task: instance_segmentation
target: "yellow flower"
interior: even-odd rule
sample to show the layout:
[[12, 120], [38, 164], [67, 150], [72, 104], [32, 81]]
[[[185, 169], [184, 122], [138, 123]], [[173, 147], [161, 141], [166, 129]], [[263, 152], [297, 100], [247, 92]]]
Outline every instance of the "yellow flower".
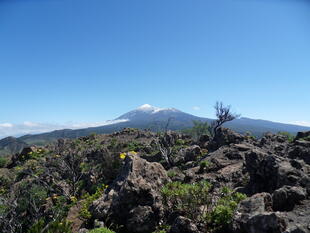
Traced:
[[75, 196], [71, 196], [70, 199], [72, 202], [77, 202], [77, 198]]
[[121, 159], [125, 159], [126, 158], [126, 154], [125, 153], [121, 153], [120, 156]]
[[105, 184], [105, 188], [108, 188], [110, 186], [106, 185]]
[[137, 155], [137, 152], [133, 151], [127, 152], [131, 155]]

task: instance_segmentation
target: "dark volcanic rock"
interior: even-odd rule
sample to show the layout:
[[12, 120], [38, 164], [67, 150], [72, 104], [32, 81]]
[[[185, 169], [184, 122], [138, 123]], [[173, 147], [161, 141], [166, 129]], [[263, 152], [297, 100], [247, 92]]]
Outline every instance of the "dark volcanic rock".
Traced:
[[310, 164], [310, 141], [300, 141], [298, 140], [294, 142], [293, 146], [289, 149], [288, 154], [289, 157], [295, 159], [295, 158], [304, 160], [309, 166]]
[[124, 166], [118, 177], [104, 195], [93, 203], [91, 210], [95, 218], [101, 219], [125, 226], [124, 232], [139, 233], [145, 233], [154, 231], [156, 226], [162, 217], [162, 205], [160, 191], [164, 183], [169, 181], [165, 169], [158, 163], [150, 163], [136, 156], [127, 156]]
[[285, 185], [294, 186], [299, 183], [299, 182], [303, 176], [303, 172], [293, 167], [288, 159], [280, 157], [275, 155], [271, 155], [255, 149], [250, 152], [246, 155], [245, 166], [250, 175], [250, 190], [252, 193], [263, 192], [269, 192], [271, 193], [275, 190]]
[[232, 232], [237, 233], [279, 233], [283, 232], [286, 228], [286, 224], [284, 219], [277, 213], [272, 212], [272, 199], [270, 194], [266, 193], [259, 193], [239, 203], [237, 210], [233, 219], [232, 226]]
[[306, 131], [308, 132], [298, 132], [295, 138], [295, 141], [301, 139], [305, 138], [309, 138], [310, 136], [310, 131]]
[[173, 224], [169, 233], [198, 233], [199, 231], [196, 225], [190, 219], [180, 216], [176, 218]]
[[216, 149], [224, 145], [228, 145], [232, 143], [240, 143], [245, 140], [245, 138], [244, 136], [233, 131], [227, 128], [219, 128], [215, 137], [210, 145], [211, 149]]
[[199, 146], [195, 145], [188, 147], [180, 150], [178, 154], [177, 154], [171, 158], [172, 162], [174, 165], [178, 165], [183, 164], [190, 161], [196, 161], [201, 155], [201, 150]]
[[306, 198], [306, 193], [304, 189], [300, 187], [297, 187], [285, 186], [279, 189], [278, 189], [274, 192], [272, 196], [273, 202], [273, 209], [276, 211], [289, 211], [293, 209], [295, 205]]

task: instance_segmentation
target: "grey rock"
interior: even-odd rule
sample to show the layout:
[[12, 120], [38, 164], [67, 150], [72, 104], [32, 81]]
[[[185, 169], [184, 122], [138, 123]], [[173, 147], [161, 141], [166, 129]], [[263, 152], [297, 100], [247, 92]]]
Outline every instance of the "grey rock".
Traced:
[[298, 132], [295, 138], [295, 141], [303, 138], [310, 137], [310, 131], [305, 131], [307, 132]]
[[163, 185], [170, 180], [161, 164], [157, 163], [150, 163], [140, 157], [131, 155], [126, 157], [124, 165], [119, 175], [104, 195], [93, 203], [90, 210], [95, 218], [111, 221], [116, 224], [125, 226], [125, 231], [135, 233], [145, 233], [154, 231], [156, 226], [162, 217], [163, 213], [162, 198], [160, 192]]
[[299, 203], [306, 198], [306, 193], [304, 189], [300, 187], [297, 187], [285, 186], [279, 189], [278, 189], [274, 192], [272, 196], [273, 202], [273, 209], [276, 211], [289, 211], [293, 209], [295, 205]]
[[260, 150], [255, 149], [245, 155], [245, 166], [250, 176], [250, 184], [249, 188], [251, 193], [264, 192], [269, 192], [271, 193], [275, 190], [285, 185], [293, 186], [297, 186], [304, 174], [302, 171], [293, 167], [290, 162], [289, 159], [280, 157], [272, 154], [268, 154]]
[[234, 144], [240, 143], [245, 140], [245, 138], [244, 136], [233, 131], [227, 128], [219, 128], [215, 137], [210, 145], [211, 148], [209, 149], [216, 149], [224, 145], [228, 145], [232, 143], [236, 143]]
[[237, 233], [264, 233], [268, 232], [273, 233], [279, 233], [283, 232], [286, 228], [286, 224], [284, 219], [276, 213], [272, 212], [272, 199], [270, 193], [260, 193], [255, 195], [240, 202], [237, 208], [232, 224], [232, 232]]
[[198, 233], [199, 231], [197, 227], [193, 222], [193, 221], [189, 219], [182, 216], [180, 216], [176, 218], [173, 224], [169, 233]]
[[198, 145], [194, 145], [180, 150], [178, 154], [172, 157], [171, 159], [174, 165], [178, 165], [191, 161], [196, 161], [199, 157], [201, 154], [201, 150], [199, 146]]

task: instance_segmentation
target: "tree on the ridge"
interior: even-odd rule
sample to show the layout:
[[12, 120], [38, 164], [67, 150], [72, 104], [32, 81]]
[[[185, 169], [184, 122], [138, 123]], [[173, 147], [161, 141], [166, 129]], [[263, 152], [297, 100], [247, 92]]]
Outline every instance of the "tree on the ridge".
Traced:
[[212, 122], [211, 125], [211, 133], [213, 137], [213, 139], [216, 135], [219, 128], [225, 123], [231, 121], [240, 117], [240, 115], [231, 112], [231, 107], [229, 104], [228, 106], [224, 106], [222, 102], [219, 102], [217, 101], [214, 107], [216, 111], [216, 115], [217, 119]]

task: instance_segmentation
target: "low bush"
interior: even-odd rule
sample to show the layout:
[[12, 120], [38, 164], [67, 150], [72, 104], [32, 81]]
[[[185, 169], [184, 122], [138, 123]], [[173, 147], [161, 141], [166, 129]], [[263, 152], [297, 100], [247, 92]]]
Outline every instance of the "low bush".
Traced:
[[28, 233], [72, 233], [71, 227], [71, 223], [67, 221], [56, 221], [45, 224], [44, 220], [42, 219], [41, 219], [30, 228], [27, 232]]
[[236, 192], [226, 187], [223, 187], [221, 191], [221, 196], [214, 207], [211, 212], [207, 213], [206, 216], [207, 221], [212, 228], [218, 230], [222, 229], [230, 223], [232, 219], [234, 212], [237, 207], [238, 203], [246, 198], [246, 196], [247, 195]]
[[115, 233], [115, 232], [107, 228], [103, 227], [104, 228], [97, 228], [90, 231], [88, 232], [91, 233]]
[[82, 202], [82, 207], [79, 214], [80, 214], [81, 217], [85, 219], [90, 219], [92, 216], [89, 210], [89, 207], [93, 201], [97, 200], [103, 193], [105, 189], [107, 186], [102, 184], [102, 185], [97, 188], [96, 192], [92, 195], [91, 195], [87, 193], [83, 198], [85, 199]]
[[7, 163], [8, 163], [8, 159], [3, 157], [0, 157], [0, 168], [2, 168], [6, 167]]
[[173, 182], [169, 183], [163, 187], [162, 192], [164, 202], [165, 206], [174, 211], [181, 213], [186, 216], [190, 218], [196, 218], [199, 213], [199, 207], [205, 204], [210, 203], [209, 198], [209, 194], [208, 192], [211, 186], [208, 182], [205, 181], [197, 183], [191, 184], [185, 184], [178, 182]]
[[211, 163], [209, 162], [211, 161], [205, 160], [203, 161], [201, 161], [199, 165], [200, 165], [199, 172], [201, 172], [201, 173], [208, 169], [209, 168]]
[[294, 140], [295, 136], [294, 135], [289, 133], [290, 132], [279, 132], [278, 135], [281, 135], [286, 137], [289, 142], [292, 142]]
[[220, 194], [214, 195], [209, 192], [211, 187], [210, 183], [204, 181], [192, 184], [184, 184], [180, 182], [173, 182], [166, 184], [162, 190], [162, 194], [165, 208], [168, 215], [176, 213], [191, 219], [191, 220], [204, 226], [211, 231], [223, 231], [227, 225], [231, 222], [235, 209], [240, 201], [246, 198], [246, 195], [233, 191], [227, 187], [222, 188]]
[[167, 174], [169, 178], [173, 178], [173, 177], [177, 176], [177, 172], [176, 172], [172, 170], [173, 171], [168, 171]]

